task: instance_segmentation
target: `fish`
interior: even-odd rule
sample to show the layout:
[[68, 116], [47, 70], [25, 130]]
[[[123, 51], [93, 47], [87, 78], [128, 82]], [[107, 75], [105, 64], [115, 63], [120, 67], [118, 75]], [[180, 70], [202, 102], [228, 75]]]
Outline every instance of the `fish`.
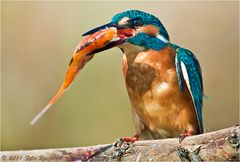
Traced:
[[41, 111], [34, 117], [30, 123], [32, 125], [33, 125], [41, 118], [64, 93], [70, 86], [78, 73], [84, 66], [87, 62], [88, 62], [93, 58], [95, 53], [100, 52], [105, 47], [111, 46], [111, 41], [116, 37], [117, 33], [117, 32], [116, 28], [111, 27], [109, 28], [103, 29], [85, 37], [78, 45], [74, 51], [73, 55], [71, 59], [65, 76], [65, 80], [64, 81], [55, 95]]

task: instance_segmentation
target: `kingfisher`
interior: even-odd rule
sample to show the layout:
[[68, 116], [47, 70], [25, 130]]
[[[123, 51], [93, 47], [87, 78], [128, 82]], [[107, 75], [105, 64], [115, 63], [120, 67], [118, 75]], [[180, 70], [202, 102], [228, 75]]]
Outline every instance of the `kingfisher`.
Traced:
[[[183, 139], [187, 136], [203, 133], [203, 126], [202, 111], [204, 91], [200, 64], [197, 59], [191, 51], [170, 42], [168, 32], [159, 19], [153, 15], [139, 10], [129, 10], [124, 12], [116, 14], [109, 23], [95, 28], [83, 34], [83, 36], [91, 35], [105, 29], [114, 29], [116, 32], [113, 39], [104, 43], [102, 47], [91, 51], [86, 56], [90, 58], [97, 53], [115, 47], [119, 47], [123, 53], [122, 66], [123, 64], [123, 74], [132, 109], [133, 116], [136, 129], [136, 135], [131, 138], [125, 138], [125, 140], [130, 140], [134, 141], [140, 139], [155, 139], [179, 137]], [[98, 39], [94, 39], [83, 46], [85, 47]], [[72, 58], [70, 65], [74, 62]], [[69, 84], [62, 89], [66, 89]], [[82, 49], [81, 47], [76, 53]], [[51, 103], [47, 108], [51, 107]], [[74, 79], [67, 79], [72, 81]]]
[[202, 111], [204, 91], [200, 64], [194, 54], [189, 50], [174, 44], [170, 42], [169, 35], [166, 29], [158, 18], [151, 14], [136, 10], [129, 10], [118, 14], [113, 17], [110, 23], [104, 25], [91, 30], [82, 35], [88, 35], [105, 28], [113, 27], [120, 31], [122, 34], [118, 36], [116, 40], [102, 49], [103, 50], [117, 46], [123, 51], [123, 58], [122, 62], [123, 68], [123, 74], [132, 109], [133, 116], [136, 129], [136, 138], [140, 137], [143, 139], [155, 139], [179, 137], [182, 139], [188, 136], [203, 133], [203, 126]]

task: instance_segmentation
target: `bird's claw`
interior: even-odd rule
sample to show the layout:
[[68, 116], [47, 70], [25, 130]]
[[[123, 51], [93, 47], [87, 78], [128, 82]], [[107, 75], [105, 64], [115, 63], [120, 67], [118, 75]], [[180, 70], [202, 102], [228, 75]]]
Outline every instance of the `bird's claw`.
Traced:
[[186, 136], [183, 136], [179, 135], [178, 138], [180, 145], [181, 143], [184, 139]]
[[187, 130], [186, 133], [180, 134], [178, 137], [180, 145], [182, 141], [187, 137], [192, 135], [192, 130]]

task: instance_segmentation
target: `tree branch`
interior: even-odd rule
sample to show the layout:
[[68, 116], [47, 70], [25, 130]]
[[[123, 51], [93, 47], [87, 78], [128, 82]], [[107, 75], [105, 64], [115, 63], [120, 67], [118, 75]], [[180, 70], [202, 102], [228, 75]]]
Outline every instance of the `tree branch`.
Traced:
[[94, 161], [107, 161], [109, 160], [116, 161], [121, 159], [123, 161], [160, 161], [180, 161], [179, 154], [184, 153], [186, 156], [180, 159], [185, 160], [196, 161], [196, 157], [204, 161], [214, 161], [235, 160], [239, 160], [240, 134], [240, 129], [239, 125], [228, 128], [195, 136], [187, 137], [180, 145], [178, 139], [168, 139], [156, 140], [140, 141], [136, 142], [132, 145], [124, 145], [129, 147], [121, 157], [119, 156], [116, 157], [117, 153], [119, 153], [116, 147], [112, 146], [112, 144], [106, 145], [101, 145], [85, 147], [68, 148], [52, 149], [30, 150], [22, 151], [8, 151], [0, 152], [0, 157], [2, 161], [20, 160], [25, 161], [73, 161], [78, 160], [85, 161], [89, 160]]

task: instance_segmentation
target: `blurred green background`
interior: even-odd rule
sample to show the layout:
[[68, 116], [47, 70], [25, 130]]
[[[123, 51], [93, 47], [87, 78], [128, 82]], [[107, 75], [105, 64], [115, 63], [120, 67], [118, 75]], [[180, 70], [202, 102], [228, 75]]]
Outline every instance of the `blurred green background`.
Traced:
[[29, 125], [30, 120], [43, 108], [58, 89], [64, 78], [67, 67], [75, 47], [82, 39], [81, 34], [95, 27], [106, 23], [117, 13], [130, 9], [139, 9], [153, 14], [160, 18], [168, 31], [172, 42], [187, 48], [194, 52], [202, 65], [205, 90], [206, 95], [211, 99], [204, 101], [204, 107], [203, 112], [206, 131], [211, 131], [231, 126], [239, 122], [239, 17], [238, 2], [147, 2], [113, 2], [109, 1], [103, 2], [53, 2], [11, 2], [1, 1], [1, 8], [1, 141], [1, 150], [33, 149], [42, 148], [68, 147], [92, 145], [112, 142], [120, 137], [134, 135], [134, 128], [131, 113], [130, 105], [123, 80], [121, 62], [122, 55], [120, 50], [116, 48], [100, 53], [90, 62], [84, 68], [77, 77], [74, 83], [68, 91], [34, 127]]

